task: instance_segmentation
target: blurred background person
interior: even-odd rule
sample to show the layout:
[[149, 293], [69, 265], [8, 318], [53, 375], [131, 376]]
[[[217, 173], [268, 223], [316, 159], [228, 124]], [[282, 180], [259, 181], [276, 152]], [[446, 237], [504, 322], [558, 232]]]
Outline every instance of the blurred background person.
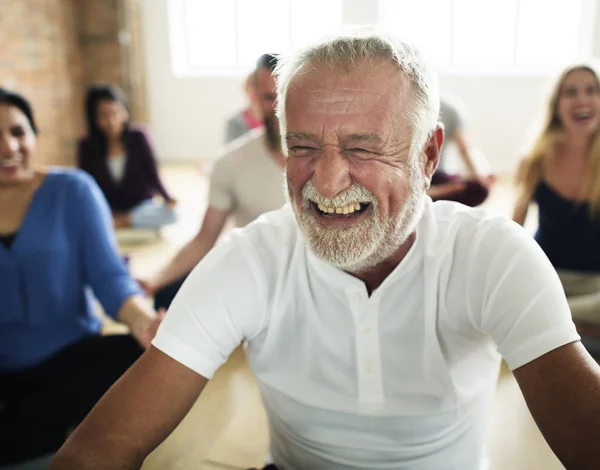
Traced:
[[248, 133], [229, 145], [217, 160], [211, 175], [208, 199], [209, 204], [199, 231], [157, 275], [150, 279], [141, 282], [147, 293], [155, 296], [155, 308], [167, 308], [189, 273], [198, 264], [214, 245], [221, 234], [228, 219], [233, 216], [236, 227], [245, 226], [263, 213], [280, 208], [285, 202], [283, 189], [285, 160], [281, 152], [281, 143], [278, 120], [275, 115], [276, 89], [273, 72], [277, 63], [277, 55], [265, 54], [258, 59], [254, 73], [254, 82], [263, 121], [263, 127]]
[[567, 295], [574, 320], [586, 345], [597, 354], [600, 350], [598, 341], [591, 346], [593, 339], [600, 340], [600, 142], [598, 130], [600, 107], [600, 85], [597, 73], [590, 65], [575, 65], [564, 70], [555, 84], [548, 103], [547, 115], [541, 132], [535, 141], [532, 150], [522, 161], [517, 175], [518, 197], [513, 214], [513, 219], [523, 226], [531, 203], [536, 203], [538, 208], [538, 227], [535, 237], [557, 271]]
[[[119, 378], [150, 344], [160, 320], [147, 305], [136, 282], [129, 276], [123, 261], [118, 254], [108, 206], [94, 180], [81, 171], [57, 167], [44, 168], [36, 164], [36, 125], [30, 104], [20, 95], [0, 89], [0, 280], [1, 301], [0, 318], [0, 465], [15, 463], [53, 452], [61, 446], [69, 431], [80, 422], [109, 387]], [[92, 292], [102, 305], [106, 314], [130, 327], [131, 334], [100, 336], [101, 322], [94, 312]]]
[[[441, 150], [439, 166], [433, 176], [429, 193], [433, 200], [447, 200], [456, 201], [472, 207], [480, 205], [487, 199], [491, 186], [495, 180], [489, 171], [489, 165], [482, 154], [470, 146], [465, 128], [464, 114], [456, 99], [450, 99], [442, 97], [440, 101], [440, 120], [444, 125], [445, 137], [443, 146]], [[468, 177], [463, 177], [446, 171], [448, 163], [449, 150], [451, 146], [455, 147], [457, 152], [468, 172]]]
[[[263, 125], [262, 115], [256, 87], [256, 71], [252, 71], [247, 77], [244, 83], [244, 88], [248, 101], [248, 106], [232, 116], [227, 120], [226, 129], [226, 144], [245, 134], [253, 129], [261, 128]], [[263, 57], [273, 59], [272, 54], [268, 54]]]
[[129, 116], [122, 93], [116, 87], [109, 85], [98, 85], [88, 89], [85, 105], [85, 110], [88, 133], [79, 143], [77, 159], [79, 167], [93, 176], [104, 194], [112, 211], [115, 227], [120, 228], [130, 227], [156, 229], [175, 222], [177, 218], [175, 210], [176, 201], [167, 192], [159, 176], [153, 148], [146, 130], [141, 126], [129, 122]]

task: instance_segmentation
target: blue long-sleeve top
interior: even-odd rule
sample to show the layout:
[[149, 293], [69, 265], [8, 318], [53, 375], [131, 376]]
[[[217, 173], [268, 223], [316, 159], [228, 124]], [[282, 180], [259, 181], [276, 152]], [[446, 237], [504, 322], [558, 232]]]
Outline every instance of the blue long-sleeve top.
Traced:
[[41, 363], [64, 347], [88, 335], [99, 333], [101, 324], [94, 312], [92, 292], [102, 305], [106, 313], [115, 318], [125, 299], [142, 291], [129, 275], [124, 262], [119, 255], [113, 230], [110, 210], [98, 186], [90, 176], [79, 170], [52, 168], [33, 196], [29, 209], [9, 249], [0, 242], [0, 371], [22, 370]]

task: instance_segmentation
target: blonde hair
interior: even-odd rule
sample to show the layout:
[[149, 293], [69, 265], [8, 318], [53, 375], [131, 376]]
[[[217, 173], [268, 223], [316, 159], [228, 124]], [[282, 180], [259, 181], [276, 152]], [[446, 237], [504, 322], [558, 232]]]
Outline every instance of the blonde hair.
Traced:
[[[439, 95], [437, 77], [433, 69], [418, 50], [397, 38], [368, 27], [349, 31], [332, 38], [323, 40], [292, 55], [281, 57], [275, 71], [277, 82], [277, 113], [282, 134], [284, 138], [286, 129], [285, 108], [287, 91], [291, 81], [300, 70], [306, 66], [319, 66], [323, 65], [346, 72], [353, 70], [357, 65], [372, 59], [386, 61], [395, 65], [408, 79], [412, 87], [413, 97], [412, 102], [407, 104], [407, 117], [413, 128], [413, 137], [410, 150], [411, 154], [423, 146], [437, 125], [439, 112]], [[287, 153], [286, 139], [282, 138], [283, 151]]]
[[[530, 201], [542, 177], [543, 165], [546, 159], [551, 158], [557, 145], [565, 141], [565, 135], [563, 126], [558, 116], [558, 105], [564, 82], [570, 74], [576, 71], [590, 71], [594, 76], [597, 85], [600, 91], [600, 84], [599, 75], [591, 64], [582, 63], [568, 67], [562, 71], [552, 87], [548, 102], [548, 106], [541, 130], [538, 136], [534, 141], [534, 145], [522, 161], [517, 172], [516, 182], [519, 192], [519, 201], [524, 204]], [[592, 175], [590, 201], [590, 212], [593, 217], [600, 217], [600, 132], [595, 132], [589, 154], [591, 163], [590, 174]]]

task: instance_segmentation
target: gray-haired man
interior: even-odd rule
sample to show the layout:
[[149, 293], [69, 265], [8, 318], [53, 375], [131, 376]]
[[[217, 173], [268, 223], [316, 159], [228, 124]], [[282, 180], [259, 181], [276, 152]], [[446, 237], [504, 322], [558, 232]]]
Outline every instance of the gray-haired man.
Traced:
[[494, 392], [501, 353], [515, 373], [532, 412], [549, 443], [568, 468], [593, 469], [600, 460], [597, 437], [600, 426], [600, 370], [579, 343], [557, 275], [535, 242], [513, 223], [451, 202], [432, 203], [425, 193], [437, 164], [444, 134], [437, 122], [439, 102], [435, 79], [416, 53], [405, 44], [376, 34], [340, 37], [302, 51], [281, 64], [278, 81], [279, 117], [286, 148], [289, 206], [267, 215], [234, 234], [200, 263], [176, 298], [151, 348], [105, 396], [55, 459], [52, 468], [137, 469], [147, 454], [171, 432], [200, 394], [208, 379], [240, 342], [246, 341], [249, 363], [257, 379], [269, 417], [273, 462], [282, 469], [341, 469], [479, 470], [485, 468], [484, 435], [486, 410]]

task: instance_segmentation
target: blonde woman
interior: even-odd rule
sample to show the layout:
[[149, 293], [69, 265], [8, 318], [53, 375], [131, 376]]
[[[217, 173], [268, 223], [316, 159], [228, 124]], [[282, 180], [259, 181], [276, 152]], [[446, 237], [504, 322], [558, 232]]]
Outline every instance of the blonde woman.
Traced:
[[530, 203], [537, 203], [539, 211], [539, 226], [535, 238], [558, 272], [569, 300], [574, 320], [583, 336], [600, 338], [600, 139], [598, 131], [600, 120], [600, 84], [597, 72], [590, 65], [576, 65], [563, 71], [552, 92], [545, 124], [531, 151], [521, 163], [517, 179], [519, 195], [514, 211], [513, 219], [520, 224], [524, 224]]

